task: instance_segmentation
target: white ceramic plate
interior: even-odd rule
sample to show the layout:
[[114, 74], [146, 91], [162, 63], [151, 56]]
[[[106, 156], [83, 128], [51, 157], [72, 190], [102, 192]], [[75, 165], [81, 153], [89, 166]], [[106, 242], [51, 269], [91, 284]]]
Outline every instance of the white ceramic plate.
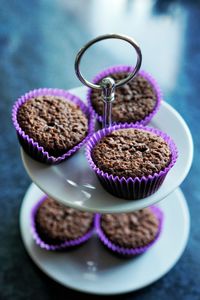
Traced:
[[101, 244], [95, 236], [85, 244], [75, 250], [65, 253], [51, 253], [41, 249], [34, 243], [30, 231], [30, 213], [33, 206], [40, 198], [43, 194], [33, 183], [26, 194], [21, 207], [20, 218], [20, 226], [23, 241], [27, 251], [38, 267], [45, 273], [53, 279], [63, 285], [80, 291], [97, 294], [117, 294], [136, 290], [146, 286], [156, 281], [168, 272], [175, 264], [180, 257], [186, 245], [188, 237], [190, 220], [187, 205], [182, 192], [178, 189], [165, 199], [159, 203], [159, 207], [163, 210], [165, 216], [163, 230], [160, 238], [148, 252], [136, 258], [128, 259], [124, 259], [116, 257], [106, 250]]
[[[182, 183], [187, 175], [192, 163], [193, 153], [193, 144], [190, 132], [185, 122], [179, 114], [167, 102], [162, 102], [160, 109], [150, 125], [161, 129], [173, 138], [178, 148], [179, 156], [175, 165], [169, 173], [163, 184], [156, 193], [144, 199], [133, 201], [129, 201], [115, 197], [110, 194], [103, 189], [93, 171], [89, 168], [88, 163], [85, 157], [84, 148], [78, 152], [68, 160], [56, 166], [49, 166], [38, 162], [32, 159], [22, 150], [22, 159], [26, 170], [33, 182], [37, 184], [44, 192], [58, 201], [75, 208], [82, 210], [101, 212], [125, 212], [137, 210], [153, 204], [163, 199]], [[80, 88], [70, 91], [79, 96], [84, 100], [86, 97], [86, 88]]]

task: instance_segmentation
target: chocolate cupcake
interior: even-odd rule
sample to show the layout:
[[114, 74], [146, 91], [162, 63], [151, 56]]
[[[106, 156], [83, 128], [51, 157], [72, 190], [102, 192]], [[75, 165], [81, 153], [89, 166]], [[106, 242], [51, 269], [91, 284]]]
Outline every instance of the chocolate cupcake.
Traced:
[[37, 160], [50, 164], [54, 164], [59, 163], [67, 158], [77, 151], [86, 141], [93, 130], [92, 112], [84, 105], [80, 99], [66, 91], [54, 89], [40, 89], [32, 91], [18, 99], [13, 108], [13, 121], [20, 142], [25, 151], [32, 157]]
[[79, 211], [69, 207], [64, 206], [51, 198], [45, 196], [39, 201], [33, 209], [31, 218], [32, 220], [32, 231], [34, 239], [39, 246], [47, 250], [59, 250], [64, 249], [82, 244], [90, 238], [93, 232], [94, 222], [94, 214], [87, 212]]
[[[162, 95], [157, 83], [149, 74], [144, 71], [139, 71], [135, 78], [130, 81], [126, 84], [121, 87], [116, 88], [115, 95], [115, 100], [112, 105], [112, 118], [113, 124], [126, 123], [140, 124], [144, 125], [148, 124], [157, 111], [160, 105]], [[104, 77], [109, 76], [113, 78], [116, 82], [127, 77], [129, 73], [133, 71], [133, 67], [127, 66], [119, 66], [115, 67], [112, 67], [102, 72], [96, 76], [93, 80], [94, 83], [100, 83]], [[103, 103], [101, 95], [101, 91], [89, 89], [87, 98], [90, 105], [94, 111], [98, 121], [102, 122], [103, 110]]]
[[144, 198], [154, 193], [162, 184], [168, 172], [174, 164], [177, 158], [177, 151], [174, 142], [164, 133], [156, 129], [137, 125], [127, 124], [121, 124], [109, 128], [103, 129], [95, 133], [90, 139], [87, 146], [87, 157], [90, 165], [95, 172], [105, 189], [112, 194], [118, 197], [132, 200]]
[[114, 253], [119, 254], [125, 256], [132, 256], [144, 253], [146, 251], [154, 244], [160, 235], [162, 226], [163, 216], [162, 212], [158, 207], [152, 206], [152, 207], [143, 209], [130, 213], [113, 214], [109, 214], [97, 215], [95, 218], [95, 225], [97, 233], [100, 239], [105, 246]]

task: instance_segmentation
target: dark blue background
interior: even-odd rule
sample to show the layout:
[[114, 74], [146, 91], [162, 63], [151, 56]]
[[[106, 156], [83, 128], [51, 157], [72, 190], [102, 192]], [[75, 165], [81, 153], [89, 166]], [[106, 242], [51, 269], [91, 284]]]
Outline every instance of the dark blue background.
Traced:
[[[200, 103], [199, 95], [200, 85], [200, 1], [129, 0], [73, 0], [69, 1], [59, 0], [37, 0], [31, 1], [0, 0], [0, 19], [0, 131], [1, 135], [0, 146], [0, 195], [1, 199], [0, 220], [0, 299], [71, 299], [75, 297], [93, 299], [94, 296], [80, 294], [62, 287], [51, 280], [38, 270], [27, 255], [21, 240], [18, 222], [19, 208], [25, 192], [31, 182], [23, 168], [19, 153], [19, 148], [11, 121], [11, 107], [17, 97], [34, 88], [45, 87], [72, 88], [80, 85], [74, 74], [73, 64], [75, 56], [79, 48], [86, 42], [97, 35], [109, 32], [120, 32], [134, 36], [142, 48], [144, 57], [143, 68], [152, 73], [156, 78], [163, 90], [165, 100], [172, 104], [184, 117], [192, 132], [195, 145], [195, 155], [192, 170], [182, 186], [184, 192], [187, 198], [191, 216], [191, 232], [189, 242], [183, 256], [174, 268], [163, 278], [156, 283], [140, 291], [117, 297], [114, 299], [194, 299], [200, 299], [200, 240], [199, 236], [200, 220], [199, 216], [200, 210], [199, 192], [200, 188], [199, 175], [200, 157], [199, 125]], [[115, 47], [115, 43], [107, 42], [91, 50], [83, 65], [84, 74], [89, 78], [104, 67], [109, 65], [123, 63], [132, 63], [129, 52], [123, 52], [123, 46]]]

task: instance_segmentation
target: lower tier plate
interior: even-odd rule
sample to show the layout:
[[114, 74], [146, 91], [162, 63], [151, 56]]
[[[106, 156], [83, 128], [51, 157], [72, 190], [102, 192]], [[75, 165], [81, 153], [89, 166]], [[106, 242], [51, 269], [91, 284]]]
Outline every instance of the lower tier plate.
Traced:
[[159, 240], [149, 251], [142, 255], [131, 259], [124, 259], [116, 257], [106, 250], [101, 244], [95, 236], [81, 247], [66, 253], [51, 253], [41, 249], [35, 244], [32, 238], [30, 230], [30, 217], [31, 209], [36, 202], [43, 196], [43, 192], [32, 183], [23, 200], [20, 213], [20, 226], [22, 238], [26, 249], [28, 253], [37, 266], [47, 275], [57, 282], [65, 286], [79, 291], [96, 294], [107, 295], [123, 293], [140, 289], [156, 281], [168, 272], [176, 263], [184, 251], [188, 238], [190, 223], [189, 211], [183, 194], [179, 188], [162, 201], [157, 205], [164, 211], [164, 224], [162, 234]]

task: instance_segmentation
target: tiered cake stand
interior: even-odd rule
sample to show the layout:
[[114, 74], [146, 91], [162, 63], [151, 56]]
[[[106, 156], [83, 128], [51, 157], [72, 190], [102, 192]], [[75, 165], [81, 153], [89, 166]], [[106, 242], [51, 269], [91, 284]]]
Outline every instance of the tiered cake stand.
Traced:
[[[83, 149], [66, 161], [56, 166], [47, 166], [32, 159], [21, 149], [22, 159], [27, 172], [34, 183], [29, 188], [23, 200], [20, 216], [20, 227], [24, 244], [28, 253], [39, 268], [54, 280], [68, 287], [85, 292], [99, 294], [117, 294], [136, 290], [155, 282], [170, 270], [175, 264], [182, 254], [187, 242], [190, 224], [190, 218], [185, 198], [179, 187], [187, 175], [191, 166], [193, 155], [193, 144], [190, 132], [185, 122], [175, 109], [163, 101], [159, 111], [150, 126], [157, 127], [171, 136], [176, 143], [179, 154], [177, 162], [158, 191], [151, 196], [141, 200], [131, 201], [116, 198], [105, 191], [99, 183], [95, 175], [88, 166]], [[124, 259], [116, 257], [110, 253], [103, 247], [95, 236], [84, 245], [70, 252], [54, 253], [40, 249], [33, 241], [30, 229], [30, 219], [31, 209], [44, 193], [64, 204], [79, 209], [94, 212], [109, 213], [129, 212], [143, 208], [158, 202], [164, 213], [164, 224], [161, 236], [151, 249], [144, 254], [132, 259]], [[70, 91], [85, 101], [86, 97], [86, 88], [78, 88]]]

